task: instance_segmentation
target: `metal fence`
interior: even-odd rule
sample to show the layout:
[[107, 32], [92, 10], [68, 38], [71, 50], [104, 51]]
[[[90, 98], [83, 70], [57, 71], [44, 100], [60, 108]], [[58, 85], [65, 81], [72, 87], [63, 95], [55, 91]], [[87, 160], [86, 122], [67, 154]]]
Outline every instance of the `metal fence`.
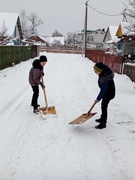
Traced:
[[124, 64], [123, 70], [123, 74], [125, 74], [133, 81], [131, 82], [135, 82], [135, 65], [131, 64]]
[[109, 66], [112, 69], [116, 72], [120, 74], [126, 74], [134, 83], [135, 81], [135, 63], [129, 64], [126, 63], [127, 60], [125, 61], [122, 56], [119, 55], [107, 54], [103, 51], [93, 50], [86, 50], [86, 57], [90, 59], [91, 60], [96, 63], [98, 62], [102, 62]]
[[112, 54], [108, 54], [103, 51], [95, 50], [86, 50], [86, 57], [90, 59], [91, 60], [96, 63], [98, 62], [102, 62], [108, 66], [116, 72], [121, 74], [123, 69], [122, 70], [123, 64], [123, 60], [122, 56], [118, 55], [117, 56]]

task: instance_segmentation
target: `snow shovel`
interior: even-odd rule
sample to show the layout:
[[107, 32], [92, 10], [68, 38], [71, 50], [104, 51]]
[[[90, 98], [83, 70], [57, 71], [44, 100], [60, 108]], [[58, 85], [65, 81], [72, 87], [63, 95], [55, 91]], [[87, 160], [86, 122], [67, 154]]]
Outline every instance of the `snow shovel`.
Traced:
[[96, 113], [91, 113], [91, 112], [94, 107], [96, 103], [95, 101], [88, 112], [83, 114], [74, 120], [69, 123], [70, 124], [80, 124], [85, 122], [95, 115], [96, 114], [98, 113], [94, 112]]
[[[46, 93], [45, 88], [43, 88], [44, 96], [46, 107], [41, 107], [38, 109], [42, 112], [41, 113], [45, 115], [50, 114], [57, 114], [56, 111], [55, 106], [52, 106], [48, 107], [48, 105]], [[42, 82], [44, 86], [44, 82], [42, 77]]]

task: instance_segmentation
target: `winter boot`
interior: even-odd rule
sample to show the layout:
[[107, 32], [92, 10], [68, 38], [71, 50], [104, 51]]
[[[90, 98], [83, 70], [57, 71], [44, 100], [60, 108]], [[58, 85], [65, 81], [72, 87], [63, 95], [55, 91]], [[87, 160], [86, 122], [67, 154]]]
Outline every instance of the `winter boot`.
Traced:
[[106, 123], [101, 123], [97, 126], [94, 127], [97, 129], [101, 129], [106, 128]]
[[39, 110], [37, 106], [32, 107], [34, 108], [33, 113], [39, 113]]
[[95, 120], [96, 122], [101, 123], [102, 119], [102, 117], [100, 117], [100, 118]]
[[33, 112], [33, 113], [37, 113], [35, 114], [39, 113], [39, 110], [38, 109], [34, 109]]

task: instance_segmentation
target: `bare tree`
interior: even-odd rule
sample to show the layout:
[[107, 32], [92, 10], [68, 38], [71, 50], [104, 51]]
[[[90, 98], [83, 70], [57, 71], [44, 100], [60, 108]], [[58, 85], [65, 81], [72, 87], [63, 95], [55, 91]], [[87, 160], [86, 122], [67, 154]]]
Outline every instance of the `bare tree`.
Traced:
[[33, 12], [32, 11], [28, 17], [28, 19], [30, 23], [30, 28], [29, 26], [31, 34], [35, 34], [39, 31], [37, 31], [37, 27], [43, 24], [43, 21], [38, 17], [36, 13]]
[[135, 32], [135, 0], [128, 0], [128, 6], [125, 5], [125, 9], [124, 13], [126, 13], [124, 15], [126, 16], [128, 23], [129, 21], [130, 26], [131, 27], [129, 27], [132, 32]]
[[68, 32], [67, 34], [66, 43], [68, 45], [76, 45], [77, 41], [77, 34], [76, 33], [72, 33]]
[[5, 41], [7, 41], [7, 30], [8, 30], [5, 24], [5, 22], [3, 22], [2, 27], [0, 29], [0, 44], [5, 44]]
[[38, 26], [42, 25], [43, 23], [43, 21], [39, 18], [38, 17], [36, 13], [32, 12], [31, 11], [30, 15], [27, 16], [26, 13], [27, 12], [23, 9], [22, 8], [20, 15], [22, 29], [24, 37], [27, 38], [33, 34], [34, 34], [38, 33], [38, 29], [37, 31]]
[[52, 33], [52, 37], [63, 37], [63, 35], [57, 30], [56, 30]]
[[27, 25], [27, 21], [28, 17], [27, 18], [26, 11], [23, 9], [22, 9], [20, 14], [21, 24], [23, 35], [24, 37], [28, 37], [29, 35], [28, 31], [29, 32]]

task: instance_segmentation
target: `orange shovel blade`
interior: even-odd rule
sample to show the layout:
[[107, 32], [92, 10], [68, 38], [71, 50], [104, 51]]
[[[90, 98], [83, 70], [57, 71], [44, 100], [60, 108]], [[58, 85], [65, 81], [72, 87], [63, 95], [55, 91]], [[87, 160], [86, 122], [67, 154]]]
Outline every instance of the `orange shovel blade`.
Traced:
[[40, 107], [39, 110], [40, 110], [42, 114], [46, 115], [47, 114], [57, 114], [56, 111], [55, 106], [52, 106], [47, 108], [43, 107]]

